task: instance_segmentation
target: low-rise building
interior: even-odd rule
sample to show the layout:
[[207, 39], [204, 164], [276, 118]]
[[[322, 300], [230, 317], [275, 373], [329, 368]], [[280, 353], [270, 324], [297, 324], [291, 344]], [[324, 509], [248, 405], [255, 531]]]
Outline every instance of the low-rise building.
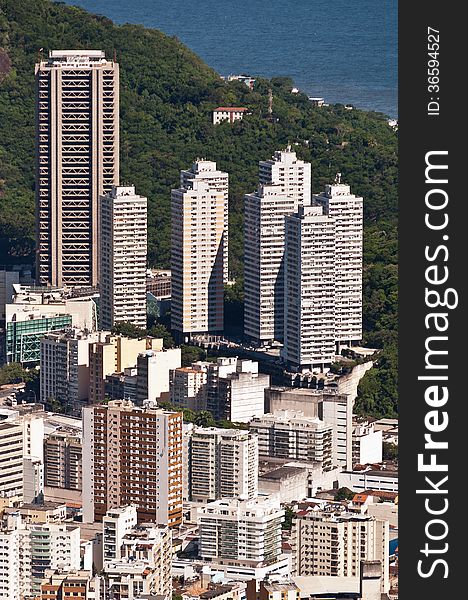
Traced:
[[382, 461], [383, 442], [381, 430], [375, 430], [373, 423], [363, 422], [355, 425], [353, 432], [352, 444], [353, 462], [353, 466], [358, 464], [379, 463]]
[[242, 120], [248, 109], [244, 107], [218, 107], [213, 110], [213, 124], [215, 125], [223, 121], [228, 121], [232, 123], [238, 120]]
[[389, 588], [389, 525], [387, 521], [349, 511], [342, 504], [311, 501], [305, 508], [303, 504], [296, 512], [293, 522], [290, 542], [293, 550], [293, 575], [359, 577], [361, 561], [376, 560], [381, 562], [383, 570], [381, 593], [387, 593]]
[[249, 567], [254, 567], [274, 564], [281, 559], [281, 525], [284, 519], [284, 511], [280, 506], [279, 499], [261, 498], [251, 500], [218, 500], [200, 508], [198, 518], [200, 538], [199, 549], [200, 556], [209, 563], [225, 565], [239, 565]]
[[257, 434], [259, 442], [259, 455], [302, 461], [321, 463], [323, 470], [330, 470], [333, 466], [333, 428], [318, 418], [305, 417], [302, 412], [284, 410], [271, 413], [252, 419], [249, 426], [251, 431]]

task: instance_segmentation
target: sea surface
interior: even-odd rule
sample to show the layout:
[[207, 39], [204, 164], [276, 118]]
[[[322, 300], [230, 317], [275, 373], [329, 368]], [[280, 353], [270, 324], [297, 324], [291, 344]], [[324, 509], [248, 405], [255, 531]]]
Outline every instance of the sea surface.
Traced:
[[268, 77], [277, 76], [290, 76], [298, 88], [312, 96], [324, 97], [326, 102], [350, 103], [357, 107], [383, 112], [393, 118], [397, 117], [397, 0], [110, 0], [69, 0], [70, 4], [80, 6], [94, 13], [105, 15], [118, 23], [137, 23], [156, 28], [179, 39], [222, 75], [239, 74]]

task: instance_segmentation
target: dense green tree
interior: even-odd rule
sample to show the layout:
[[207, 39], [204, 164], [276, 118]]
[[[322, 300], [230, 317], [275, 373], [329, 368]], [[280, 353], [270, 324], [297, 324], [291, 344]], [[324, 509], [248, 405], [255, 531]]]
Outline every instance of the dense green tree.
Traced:
[[393, 461], [398, 460], [398, 447], [397, 445], [390, 442], [383, 442], [383, 459], [386, 461]]
[[164, 348], [173, 348], [175, 344], [173, 338], [170, 333], [164, 325], [157, 323], [152, 326], [148, 331], [148, 335], [149, 335], [155, 338], [163, 338], [163, 344]]
[[192, 363], [200, 360], [204, 360], [206, 357], [206, 352], [202, 348], [195, 346], [185, 345], [181, 345], [181, 353], [182, 357], [181, 361], [183, 367], [189, 367]]
[[143, 329], [137, 326], [130, 322], [118, 322], [112, 329], [112, 333], [117, 335], [121, 335], [125, 337], [135, 339], [145, 337], [148, 333], [146, 329]]
[[24, 369], [20, 363], [9, 363], [0, 368], [0, 385], [26, 382], [30, 381], [31, 377], [31, 372]]
[[350, 500], [354, 497], [355, 493], [353, 491], [346, 487], [343, 487], [339, 488], [335, 495], [334, 499], [335, 501]]

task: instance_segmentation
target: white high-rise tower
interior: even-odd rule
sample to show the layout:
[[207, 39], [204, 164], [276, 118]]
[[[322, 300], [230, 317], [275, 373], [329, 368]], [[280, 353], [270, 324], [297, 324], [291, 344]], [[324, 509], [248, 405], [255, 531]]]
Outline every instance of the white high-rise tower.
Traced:
[[362, 278], [363, 268], [362, 264], [363, 256], [363, 198], [351, 194], [349, 185], [341, 183], [341, 175], [338, 174], [335, 183], [331, 185], [326, 185], [325, 191], [318, 195], [313, 196], [314, 204], [318, 204], [323, 207], [325, 214], [333, 218], [336, 224], [335, 279], [335, 334], [338, 353], [342, 346], [349, 346], [362, 340]]
[[295, 212], [300, 204], [307, 205], [311, 203], [311, 164], [298, 159], [296, 154], [289, 145], [285, 150], [275, 152], [274, 156], [268, 160], [259, 162], [259, 182], [263, 185], [279, 185], [282, 193], [293, 199], [295, 203]]
[[291, 197], [285, 194], [280, 185], [263, 185], [256, 192], [245, 196], [245, 225], [244, 272], [244, 333], [257, 344], [260, 345], [283, 339], [284, 325], [284, 222], [285, 216], [294, 213], [297, 208], [297, 202]]
[[100, 242], [100, 297], [101, 305], [100, 315], [101, 329], [110, 330], [116, 323], [127, 321], [146, 329], [146, 270], [147, 248], [147, 199], [136, 194], [133, 186], [113, 187], [110, 193], [101, 197]]
[[285, 330], [283, 358], [288, 368], [295, 370], [305, 370], [322, 369], [333, 362], [335, 354], [335, 221], [329, 215], [324, 215], [322, 207], [314, 206], [300, 207], [298, 213], [285, 218], [285, 249], [284, 324]]

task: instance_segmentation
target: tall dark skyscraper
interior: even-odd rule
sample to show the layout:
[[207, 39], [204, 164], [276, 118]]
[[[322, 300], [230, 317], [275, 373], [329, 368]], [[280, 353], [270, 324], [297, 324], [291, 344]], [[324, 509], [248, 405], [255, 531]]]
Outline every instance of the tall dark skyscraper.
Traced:
[[99, 278], [98, 234], [99, 228], [99, 196], [110, 191], [119, 181], [119, 65], [106, 59], [104, 52], [97, 50], [58, 50], [49, 52], [49, 58], [36, 64], [36, 217], [37, 253], [36, 277], [38, 284], [57, 286], [96, 286]]

